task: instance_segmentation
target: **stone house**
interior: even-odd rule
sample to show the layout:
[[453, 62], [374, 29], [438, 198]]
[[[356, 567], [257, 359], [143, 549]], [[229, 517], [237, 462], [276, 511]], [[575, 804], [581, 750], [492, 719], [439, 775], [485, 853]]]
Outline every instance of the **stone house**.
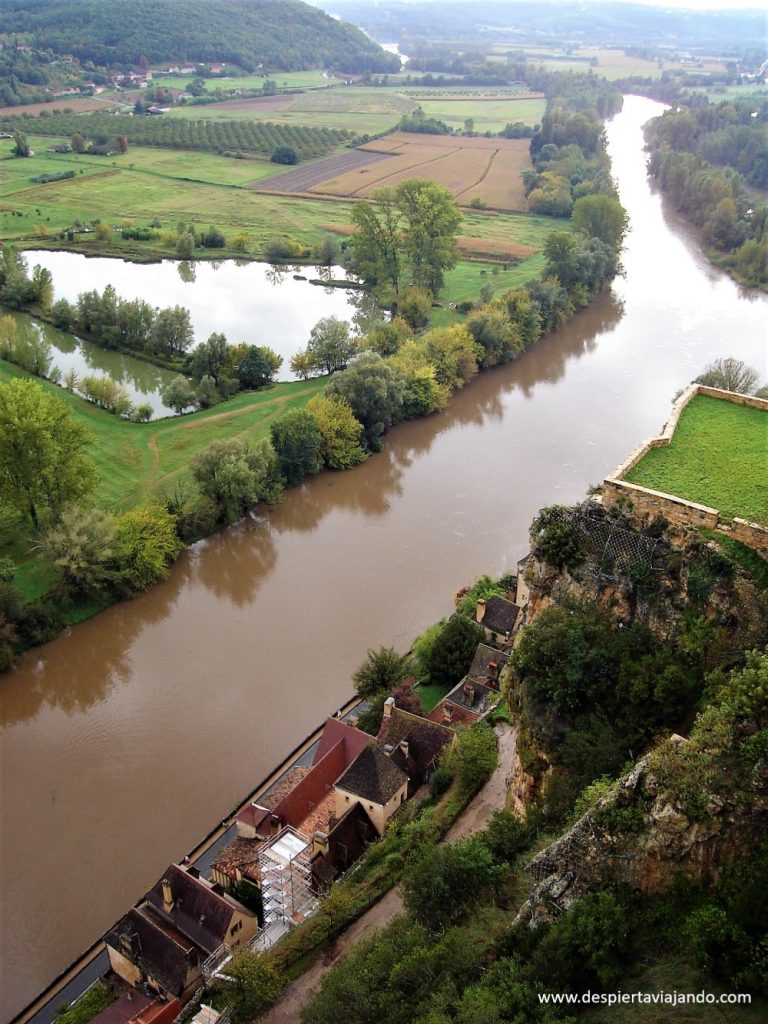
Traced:
[[395, 707], [394, 697], [385, 701], [382, 723], [377, 738], [377, 744], [409, 777], [408, 794], [409, 798], [422, 785], [427, 782], [436, 768], [440, 754], [445, 746], [455, 740], [455, 734], [452, 729], [423, 717]]
[[520, 608], [513, 602], [498, 596], [493, 596], [487, 599], [478, 599], [476, 607], [475, 621], [482, 626], [489, 641], [493, 644], [499, 643], [503, 645], [510, 642], [520, 615]]
[[382, 835], [388, 820], [406, 799], [408, 787], [408, 776], [383, 750], [372, 742], [357, 757], [337, 781], [335, 787], [335, 817], [340, 820], [355, 802], [361, 803], [378, 834]]

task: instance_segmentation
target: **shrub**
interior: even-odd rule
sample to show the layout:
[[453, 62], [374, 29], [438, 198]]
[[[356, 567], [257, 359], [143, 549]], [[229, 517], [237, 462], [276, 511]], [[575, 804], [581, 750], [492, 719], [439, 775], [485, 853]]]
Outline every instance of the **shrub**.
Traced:
[[295, 150], [291, 147], [287, 145], [278, 145], [273, 151], [270, 157], [270, 161], [278, 164], [293, 165], [298, 162], [298, 156]]

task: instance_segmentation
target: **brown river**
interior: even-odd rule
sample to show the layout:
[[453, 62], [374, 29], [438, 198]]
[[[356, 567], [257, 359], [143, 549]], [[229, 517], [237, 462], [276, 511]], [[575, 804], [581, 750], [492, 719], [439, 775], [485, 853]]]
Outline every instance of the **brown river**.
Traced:
[[484, 572], [499, 574], [526, 553], [528, 523], [542, 504], [576, 502], [638, 442], [662, 426], [675, 393], [717, 356], [734, 354], [766, 372], [767, 298], [743, 292], [699, 254], [695, 240], [646, 182], [640, 125], [663, 108], [631, 96], [608, 128], [615, 175], [631, 219], [623, 279], [571, 323], [513, 364], [481, 375], [440, 415], [403, 425], [390, 433], [385, 451], [351, 472], [321, 475], [286, 495], [278, 507], [195, 546], [181, 558], [166, 581], [142, 597], [109, 610], [45, 647], [29, 652], [0, 683], [2, 734], [2, 809], [1, 1018], [7, 1021], [119, 916], [158, 876], [170, 861], [183, 855], [324, 718], [351, 696], [350, 675], [370, 647], [385, 644], [404, 649], [423, 628], [451, 610], [452, 593]]

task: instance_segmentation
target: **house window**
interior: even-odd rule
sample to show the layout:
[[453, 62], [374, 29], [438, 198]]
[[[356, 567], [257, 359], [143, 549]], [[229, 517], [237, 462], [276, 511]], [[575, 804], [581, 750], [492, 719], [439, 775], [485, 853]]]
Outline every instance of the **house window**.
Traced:
[[350, 800], [350, 797], [347, 795], [345, 796], [345, 800], [348, 804]]

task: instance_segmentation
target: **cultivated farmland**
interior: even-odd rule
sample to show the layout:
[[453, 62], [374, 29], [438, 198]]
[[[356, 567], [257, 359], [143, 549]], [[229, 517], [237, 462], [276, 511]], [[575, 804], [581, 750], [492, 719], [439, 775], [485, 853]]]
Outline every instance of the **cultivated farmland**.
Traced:
[[431, 136], [403, 133], [395, 134], [360, 147], [355, 153], [370, 158], [356, 163], [344, 156], [331, 157], [271, 180], [267, 186], [270, 191], [307, 191], [317, 195], [367, 199], [376, 188], [391, 187], [410, 178], [423, 178], [438, 182], [451, 190], [462, 206], [478, 200], [490, 208], [506, 211], [526, 211], [526, 203], [521, 180], [522, 171], [530, 165], [527, 140], [509, 140], [483, 137]]

